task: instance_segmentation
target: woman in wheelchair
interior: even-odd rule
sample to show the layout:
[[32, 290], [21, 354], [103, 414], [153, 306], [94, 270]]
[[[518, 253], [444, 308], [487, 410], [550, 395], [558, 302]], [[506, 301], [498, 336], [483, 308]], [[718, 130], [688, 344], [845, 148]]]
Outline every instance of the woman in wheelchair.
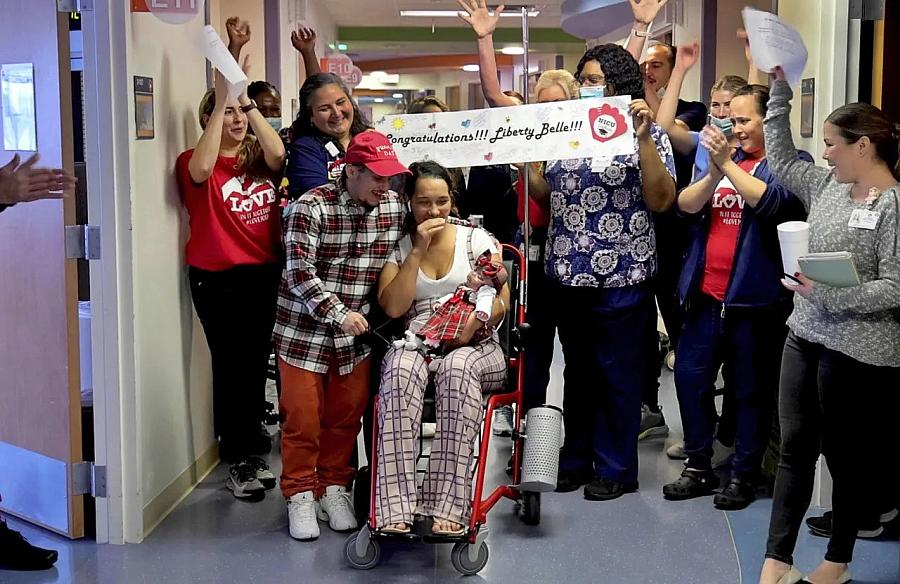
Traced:
[[[379, 429], [375, 496], [378, 529], [386, 533], [409, 533], [415, 513], [433, 516], [433, 534], [452, 536], [465, 534], [471, 505], [471, 472], [475, 442], [483, 419], [482, 392], [502, 388], [508, 367], [496, 333], [478, 344], [472, 341], [481, 326], [495, 327], [503, 318], [509, 305], [509, 288], [505, 285], [494, 301], [492, 314], [486, 325], [472, 313], [457, 340], [447, 344], [434, 369], [437, 427], [423, 486], [417, 493], [416, 462], [424, 394], [429, 377], [429, 363], [424, 353], [404, 347], [392, 347], [385, 356], [377, 405]], [[465, 283], [477, 257], [489, 249], [495, 261], [501, 262], [500, 250], [487, 231], [448, 221], [453, 203], [451, 174], [437, 163], [428, 161], [411, 164], [406, 189], [410, 202], [407, 233], [385, 265], [379, 280], [378, 299], [386, 314], [394, 319], [405, 316], [408, 328], [414, 332], [432, 315], [437, 300], [454, 292]]]

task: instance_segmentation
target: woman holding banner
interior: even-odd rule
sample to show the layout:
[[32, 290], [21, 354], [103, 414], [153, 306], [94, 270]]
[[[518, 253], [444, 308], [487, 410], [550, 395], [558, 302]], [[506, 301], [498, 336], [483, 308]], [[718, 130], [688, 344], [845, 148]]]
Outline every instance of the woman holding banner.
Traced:
[[777, 179], [799, 197], [809, 212], [809, 252], [850, 251], [861, 283], [851, 287], [835, 287], [813, 281], [801, 273], [789, 274], [797, 280], [794, 310], [788, 322], [790, 330], [784, 349], [778, 413], [782, 431], [782, 458], [777, 472], [766, 556], [760, 579], [760, 584], [791, 584], [801, 579], [792, 558], [799, 531], [812, 496], [816, 462], [821, 448], [833, 478], [832, 532], [824, 560], [809, 576], [811, 583], [828, 584], [848, 582], [859, 518], [873, 515], [871, 507], [897, 495], [890, 491], [892, 483], [879, 473], [886, 453], [896, 453], [896, 437], [893, 429], [882, 421], [882, 410], [894, 397], [900, 362], [900, 256], [898, 252], [898, 222], [900, 218], [900, 165], [898, 161], [899, 129], [876, 107], [861, 103], [847, 104], [830, 113], [824, 124], [825, 158], [830, 169], [796, 159], [790, 124], [791, 90], [780, 68], [776, 68], [764, 130], [768, 158]]

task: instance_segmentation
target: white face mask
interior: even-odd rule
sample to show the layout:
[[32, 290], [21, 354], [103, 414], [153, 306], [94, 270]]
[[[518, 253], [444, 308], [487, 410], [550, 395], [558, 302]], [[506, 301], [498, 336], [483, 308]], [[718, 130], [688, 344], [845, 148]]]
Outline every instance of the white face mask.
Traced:
[[275, 117], [273, 118], [265, 118], [271, 127], [277, 132], [282, 129], [282, 119], [279, 117]]
[[605, 85], [600, 85], [598, 86], [582, 86], [579, 90], [579, 96], [584, 99], [588, 98], [599, 97], [605, 97]]

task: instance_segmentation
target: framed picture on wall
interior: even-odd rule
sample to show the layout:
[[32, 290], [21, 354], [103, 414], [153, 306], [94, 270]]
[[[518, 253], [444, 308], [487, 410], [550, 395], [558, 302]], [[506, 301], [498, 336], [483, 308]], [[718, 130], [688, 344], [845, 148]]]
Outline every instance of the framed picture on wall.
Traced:
[[812, 137], [814, 133], [814, 113], [815, 91], [815, 78], [802, 79], [801, 86], [801, 94], [800, 133], [802, 137]]
[[153, 79], [149, 77], [134, 76], [134, 103], [136, 134], [137, 140], [149, 140], [154, 138], [155, 134], [153, 92]]

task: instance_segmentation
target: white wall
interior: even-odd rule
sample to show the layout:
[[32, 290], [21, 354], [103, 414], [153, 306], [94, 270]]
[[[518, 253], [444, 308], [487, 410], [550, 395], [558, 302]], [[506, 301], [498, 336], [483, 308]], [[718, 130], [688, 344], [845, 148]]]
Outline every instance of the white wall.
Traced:
[[281, 79], [267, 80], [279, 87], [282, 95], [282, 117], [284, 125], [289, 125], [293, 122], [292, 105], [296, 101], [302, 81], [305, 77], [304, 66], [299, 54], [293, 47], [290, 40], [290, 32], [300, 22], [313, 28], [317, 34], [317, 55], [321, 58], [329, 53], [328, 45], [336, 43], [337, 25], [325, 6], [325, 2], [318, 0], [281, 0], [279, 18], [281, 34], [280, 33]]
[[[201, 328], [193, 313], [184, 260], [187, 225], [172, 169], [179, 153], [195, 144], [199, 136], [196, 110], [206, 87], [206, 63], [194, 48], [193, 39], [200, 35], [203, 25], [202, 15], [187, 25], [175, 26], [162, 23], [150, 14], [128, 14], [126, 23], [129, 84], [133, 75], [153, 77], [155, 95], [155, 140], [130, 141], [133, 259], [135, 369], [141, 460], [143, 510], [213, 446], [210, 360]], [[129, 99], [129, 120], [134, 120], [133, 105]]]
[[810, 138], [802, 138], [799, 133], [800, 108], [799, 87], [795, 88], [791, 119], [795, 141], [798, 147], [808, 151], [817, 159], [821, 157], [823, 150], [822, 126], [825, 118], [832, 111], [846, 102], [846, 90], [849, 20], [848, 4], [845, 0], [793, 0], [779, 2], [779, 17], [799, 31], [807, 47], [809, 58], [803, 73], [803, 78], [815, 77], [814, 135]]
[[265, 79], [266, 74], [265, 47], [265, 29], [264, 4], [263, 0], [215, 0], [210, 3], [210, 23], [227, 45], [228, 39], [225, 22], [229, 17], [236, 16], [243, 20], [248, 21], [251, 33], [251, 39], [242, 51], [242, 62], [244, 56], [249, 56], [249, 67], [248, 76], [251, 81]]
[[[740, 2], [718, 1], [716, 52], [716, 79], [731, 74], [747, 77], [748, 68], [742, 44], [738, 40], [736, 36], [737, 29], [743, 27], [742, 9], [747, 6], [771, 12], [772, 0], [744, 0]], [[782, 2], [782, 4], [794, 3], [790, 2]]]

